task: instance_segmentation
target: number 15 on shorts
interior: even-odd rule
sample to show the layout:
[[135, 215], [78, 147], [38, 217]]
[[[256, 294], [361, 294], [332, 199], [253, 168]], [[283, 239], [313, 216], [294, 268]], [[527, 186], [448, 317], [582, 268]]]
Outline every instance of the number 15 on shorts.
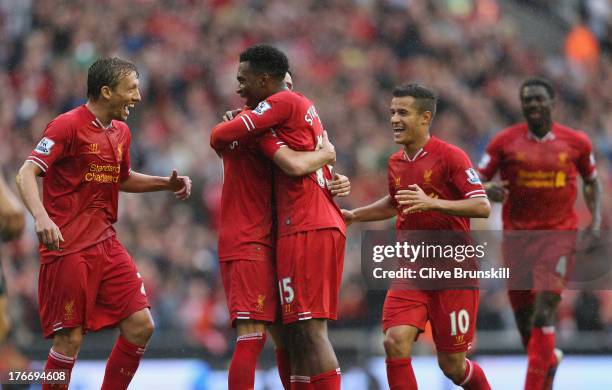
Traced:
[[291, 277], [287, 277], [279, 280], [279, 290], [281, 307], [283, 307], [283, 310], [287, 312], [290, 311], [290, 306], [293, 301], [295, 297], [294, 288], [290, 285], [292, 284]]

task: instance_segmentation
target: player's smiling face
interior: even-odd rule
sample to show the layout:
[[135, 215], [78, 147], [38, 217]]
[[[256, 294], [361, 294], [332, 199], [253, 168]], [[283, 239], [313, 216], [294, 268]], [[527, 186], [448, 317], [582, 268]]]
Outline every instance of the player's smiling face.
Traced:
[[531, 85], [523, 88], [521, 92], [521, 103], [523, 114], [530, 127], [539, 128], [548, 124], [551, 122], [551, 114], [554, 103], [544, 86], [536, 85]]
[[397, 144], [408, 145], [427, 137], [428, 128], [430, 115], [429, 111], [420, 113], [414, 103], [415, 99], [411, 96], [405, 96], [403, 97], [393, 97], [391, 102], [390, 111], [390, 120], [394, 136], [394, 140]]
[[255, 73], [250, 69], [249, 62], [240, 62], [237, 75], [238, 87], [235, 92], [240, 95], [244, 99], [247, 106], [254, 108], [258, 103], [266, 98], [265, 94], [263, 90], [264, 82], [260, 74]]
[[109, 103], [112, 116], [113, 119], [118, 120], [125, 121], [129, 115], [130, 108], [133, 108], [136, 103], [140, 102], [141, 98], [139, 90], [139, 82], [136, 73], [131, 72], [120, 79], [119, 83], [114, 88], [110, 89]]

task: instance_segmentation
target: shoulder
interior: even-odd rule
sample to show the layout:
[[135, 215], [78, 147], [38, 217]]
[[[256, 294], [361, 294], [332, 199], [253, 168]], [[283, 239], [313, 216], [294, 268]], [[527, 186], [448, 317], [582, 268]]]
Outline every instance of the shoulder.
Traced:
[[469, 158], [464, 150], [457, 146], [442, 140], [435, 138], [436, 146], [435, 153], [443, 156], [447, 160], [453, 161], [459, 159], [463, 160]]
[[581, 145], [590, 145], [591, 142], [588, 136], [584, 131], [578, 130], [565, 126], [555, 123], [554, 126], [554, 132], [555, 136], [567, 141]]
[[404, 161], [404, 153], [403, 149], [399, 149], [390, 156], [387, 162], [387, 164], [388, 168], [392, 168], [402, 161]]

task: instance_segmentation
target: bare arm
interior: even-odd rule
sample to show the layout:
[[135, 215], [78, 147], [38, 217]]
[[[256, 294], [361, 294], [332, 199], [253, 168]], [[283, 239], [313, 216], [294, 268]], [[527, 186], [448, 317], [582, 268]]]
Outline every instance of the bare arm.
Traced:
[[588, 207], [592, 217], [591, 225], [589, 226], [590, 230], [599, 230], [601, 223], [601, 209], [602, 187], [600, 182], [598, 178], [594, 178], [590, 180], [585, 180], [583, 186], [583, 193], [587, 206]]
[[161, 191], [173, 191], [178, 199], [185, 199], [190, 196], [191, 188], [191, 181], [189, 177], [185, 176], [179, 176], [176, 170], [173, 171], [170, 177], [165, 177], [153, 176], [131, 171], [129, 177], [121, 183], [120, 188], [121, 192], [137, 193]]
[[480, 197], [458, 200], [447, 200], [432, 198], [425, 194], [419, 186], [415, 185], [411, 185], [409, 190], [401, 190], [397, 192], [396, 199], [401, 206], [410, 206], [406, 208], [401, 212], [406, 213], [421, 211], [436, 211], [451, 215], [475, 218], [488, 218], [491, 210], [490, 203], [486, 197]]
[[33, 217], [35, 221], [35, 230], [40, 242], [50, 250], [58, 250], [60, 247], [60, 241], [65, 241], [58, 227], [50, 218], [41, 201], [36, 179], [42, 172], [41, 168], [30, 162], [26, 161], [20, 169], [16, 178], [17, 187], [22, 200]]
[[10, 190], [1, 171], [0, 172], [0, 236], [5, 240], [11, 240], [18, 237], [22, 233], [25, 223], [24, 214], [24, 210], [21, 204], [15, 195]]
[[349, 225], [354, 222], [364, 222], [385, 220], [393, 217], [397, 215], [397, 211], [389, 195], [387, 195], [382, 198], [366, 206], [365, 206], [351, 210], [342, 210], [346, 224]]
[[306, 175], [316, 171], [326, 165], [335, 163], [336, 154], [333, 145], [327, 139], [326, 134], [324, 137], [325, 140], [321, 149], [315, 151], [303, 152], [294, 151], [288, 147], [282, 147], [274, 154], [273, 159], [274, 163], [287, 175], [297, 177]]

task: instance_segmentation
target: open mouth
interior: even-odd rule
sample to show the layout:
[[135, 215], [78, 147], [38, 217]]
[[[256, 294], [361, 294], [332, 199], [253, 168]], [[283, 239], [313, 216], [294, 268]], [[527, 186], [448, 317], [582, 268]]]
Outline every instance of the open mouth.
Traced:
[[398, 127], [394, 127], [393, 130], [394, 134], [398, 135], [399, 134], [403, 133], [405, 130], [405, 128], [401, 127], [402, 128]]
[[123, 107], [123, 112], [126, 117], [129, 115], [129, 109], [134, 107], [134, 104], [128, 104]]

